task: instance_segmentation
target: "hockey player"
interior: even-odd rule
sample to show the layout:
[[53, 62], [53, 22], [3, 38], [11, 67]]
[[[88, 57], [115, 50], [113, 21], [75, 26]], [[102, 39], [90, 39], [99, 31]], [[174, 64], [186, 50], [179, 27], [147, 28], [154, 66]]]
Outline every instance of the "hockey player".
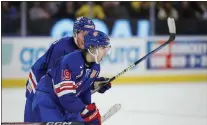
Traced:
[[[32, 102], [35, 91], [37, 84], [42, 76], [44, 76], [54, 63], [56, 59], [60, 58], [60, 57], [79, 49], [83, 49], [84, 47], [84, 41], [83, 39], [84, 35], [89, 31], [87, 30], [95, 29], [95, 26], [92, 20], [85, 17], [80, 17], [82, 18], [79, 18], [75, 21], [73, 29], [73, 37], [68, 37], [62, 38], [59, 40], [53, 43], [48, 50], [43, 56], [39, 58], [31, 68], [31, 70], [29, 74], [29, 78], [26, 84], [26, 101], [24, 115], [24, 121], [27, 122], [32, 122]], [[108, 85], [102, 88], [102, 89], [98, 92], [103, 93], [111, 87], [109, 83]], [[101, 81], [108, 80], [103, 77], [99, 78], [98, 77], [97, 81]]]
[[101, 117], [98, 109], [95, 104], [96, 103], [91, 103], [91, 87], [93, 87], [96, 80], [100, 72], [100, 64], [99, 64], [103, 57], [107, 54], [110, 49], [110, 45], [108, 36], [102, 32], [95, 30], [91, 30], [84, 38], [84, 50], [80, 50], [70, 53], [58, 60], [53, 68], [42, 78], [37, 86], [36, 91], [34, 98], [33, 105], [34, 114], [33, 114], [35, 122], [49, 122], [47, 121], [54, 122], [68, 121], [70, 122], [74, 121], [85, 122], [90, 125], [101, 125]]

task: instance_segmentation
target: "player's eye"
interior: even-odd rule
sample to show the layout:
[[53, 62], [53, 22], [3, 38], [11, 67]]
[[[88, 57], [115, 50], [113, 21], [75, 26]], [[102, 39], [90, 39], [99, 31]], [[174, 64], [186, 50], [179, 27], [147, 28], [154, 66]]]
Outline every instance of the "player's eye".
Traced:
[[105, 49], [105, 46], [100, 46], [101, 49]]
[[104, 49], [106, 54], [110, 54], [111, 47], [107, 46], [105, 46]]
[[83, 31], [82, 34], [84, 35], [88, 34], [88, 31]]

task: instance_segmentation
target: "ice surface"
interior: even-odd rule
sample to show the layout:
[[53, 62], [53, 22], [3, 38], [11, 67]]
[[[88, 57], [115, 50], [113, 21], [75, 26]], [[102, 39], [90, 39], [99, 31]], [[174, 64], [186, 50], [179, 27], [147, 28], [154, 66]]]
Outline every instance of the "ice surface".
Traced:
[[[138, 85], [134, 84], [116, 85], [112, 86], [112, 89], [103, 95], [99, 94], [93, 94], [93, 101], [96, 103], [100, 110], [101, 114], [107, 111], [113, 104], [118, 103], [122, 104], [122, 109], [102, 125], [207, 125], [207, 83], [187, 83], [181, 84], [175, 83], [177, 84], [156, 84]], [[23, 118], [25, 98], [25, 89], [21, 88], [11, 88], [7, 89], [3, 88], [2, 91], [2, 122], [22, 122]]]

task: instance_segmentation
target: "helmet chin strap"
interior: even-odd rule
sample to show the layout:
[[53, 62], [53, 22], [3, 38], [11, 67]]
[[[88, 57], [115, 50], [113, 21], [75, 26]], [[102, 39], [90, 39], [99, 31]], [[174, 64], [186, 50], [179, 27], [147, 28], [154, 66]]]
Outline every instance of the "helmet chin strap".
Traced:
[[97, 54], [93, 54], [88, 48], [88, 52], [95, 58], [95, 62], [98, 64], [101, 62], [98, 62], [98, 51], [99, 53], [98, 49], [95, 49], [96, 53]]
[[73, 37], [76, 45], [78, 46], [77, 41], [77, 35], [76, 33]]

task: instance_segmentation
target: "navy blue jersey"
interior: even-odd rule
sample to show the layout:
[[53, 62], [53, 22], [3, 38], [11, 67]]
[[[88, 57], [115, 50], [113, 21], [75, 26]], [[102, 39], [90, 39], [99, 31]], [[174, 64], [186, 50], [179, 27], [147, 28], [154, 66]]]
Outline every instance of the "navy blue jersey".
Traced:
[[79, 113], [84, 109], [85, 105], [87, 105], [91, 103], [91, 86], [95, 80], [98, 76], [100, 71], [100, 64], [93, 63], [89, 64], [86, 64], [86, 61], [84, 57], [85, 57], [82, 51], [76, 51], [69, 54], [68, 54], [57, 61], [54, 67], [40, 80], [40, 84], [38, 84], [36, 90], [41, 91], [46, 93], [50, 93], [51, 96], [56, 104], [60, 105], [60, 107], [63, 107], [66, 111], [74, 113]]
[[63, 56], [74, 51], [75, 50], [79, 49], [78, 48], [75, 43], [73, 37], [63, 37], [65, 38], [61, 38], [61, 39], [54, 42], [43, 56], [39, 58], [31, 68], [31, 70], [29, 74], [29, 78], [27, 82], [27, 89], [26, 96], [27, 98], [29, 94], [32, 93], [31, 95], [33, 95], [32, 91], [35, 92], [36, 85], [37, 85], [42, 76], [44, 76], [47, 72], [53, 65], [56, 60], [62, 56]]

